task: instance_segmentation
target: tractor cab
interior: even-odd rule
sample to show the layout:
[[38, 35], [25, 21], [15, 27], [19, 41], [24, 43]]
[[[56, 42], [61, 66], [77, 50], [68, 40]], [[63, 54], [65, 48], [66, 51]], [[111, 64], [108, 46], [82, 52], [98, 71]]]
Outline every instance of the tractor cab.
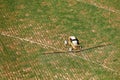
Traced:
[[74, 36], [70, 36], [68, 40], [71, 41], [69, 42], [76, 46], [79, 45], [79, 40]]

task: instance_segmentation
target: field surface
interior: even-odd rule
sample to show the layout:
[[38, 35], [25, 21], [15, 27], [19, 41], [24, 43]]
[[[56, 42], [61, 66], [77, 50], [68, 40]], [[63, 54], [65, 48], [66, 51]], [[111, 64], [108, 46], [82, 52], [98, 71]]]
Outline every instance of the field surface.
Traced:
[[[0, 80], [120, 80], [120, 4], [120, 0], [0, 0]], [[80, 41], [80, 45], [86, 50], [79, 52], [70, 53], [66, 52], [63, 53], [63, 51], [67, 51], [69, 48], [64, 45], [64, 41], [71, 35], [77, 36]], [[54, 52], [54, 51], [59, 53], [49, 54], [45, 54], [48, 53]], [[108, 46], [104, 46], [100, 47], [100, 45], [106, 45]], [[112, 45], [107, 45], [110, 43]]]

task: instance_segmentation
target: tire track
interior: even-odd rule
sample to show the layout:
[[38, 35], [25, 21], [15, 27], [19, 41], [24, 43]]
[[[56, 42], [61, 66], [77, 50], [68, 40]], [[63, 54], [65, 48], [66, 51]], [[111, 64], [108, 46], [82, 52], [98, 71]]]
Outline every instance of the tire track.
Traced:
[[45, 44], [41, 42], [38, 42], [30, 40], [26, 38], [22, 38], [10, 35], [9, 34], [1, 33], [1, 35], [13, 38], [18, 39], [22, 41], [26, 41], [31, 43], [32, 44], [36, 44], [40, 45], [44, 47], [50, 48], [55, 50], [62, 51], [62, 49], [59, 49]]
[[120, 14], [120, 10], [114, 9], [109, 8], [111, 7], [105, 6], [104, 6], [101, 4], [96, 3], [92, 1], [91, 0], [89, 4], [88, 2], [81, 0], [76, 0], [76, 1], [80, 2], [94, 6], [98, 8], [100, 8], [113, 13]]

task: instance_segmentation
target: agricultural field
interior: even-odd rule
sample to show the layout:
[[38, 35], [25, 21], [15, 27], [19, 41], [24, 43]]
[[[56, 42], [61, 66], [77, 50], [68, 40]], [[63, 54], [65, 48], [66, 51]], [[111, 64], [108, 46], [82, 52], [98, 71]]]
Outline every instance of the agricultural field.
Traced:
[[[0, 80], [120, 80], [120, 4], [120, 0], [62, 0], [0, 0]], [[71, 35], [77, 36], [83, 49], [87, 49], [80, 52], [68, 53], [70, 52], [61, 53], [64, 51], [68, 51], [68, 47], [64, 46], [64, 41]], [[110, 45], [99, 47], [94, 47], [96, 46], [110, 44]], [[60, 53], [48, 54], [45, 53], [50, 53], [55, 51]]]

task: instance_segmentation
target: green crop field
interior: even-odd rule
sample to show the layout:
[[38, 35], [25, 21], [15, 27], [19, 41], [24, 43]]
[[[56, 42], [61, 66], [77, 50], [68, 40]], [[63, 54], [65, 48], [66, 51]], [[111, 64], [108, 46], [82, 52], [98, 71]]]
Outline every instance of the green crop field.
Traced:
[[[0, 80], [120, 80], [120, 4], [120, 0], [62, 0], [0, 0]], [[69, 52], [62, 53], [62, 51], [67, 51], [69, 48], [64, 45], [64, 41], [71, 35], [77, 36], [83, 49], [87, 49], [81, 52], [67, 53]], [[110, 43], [111, 45], [99, 47], [94, 48], [96, 46], [105, 45]], [[55, 51], [60, 53], [49, 54], [45, 53], [50, 53]]]

